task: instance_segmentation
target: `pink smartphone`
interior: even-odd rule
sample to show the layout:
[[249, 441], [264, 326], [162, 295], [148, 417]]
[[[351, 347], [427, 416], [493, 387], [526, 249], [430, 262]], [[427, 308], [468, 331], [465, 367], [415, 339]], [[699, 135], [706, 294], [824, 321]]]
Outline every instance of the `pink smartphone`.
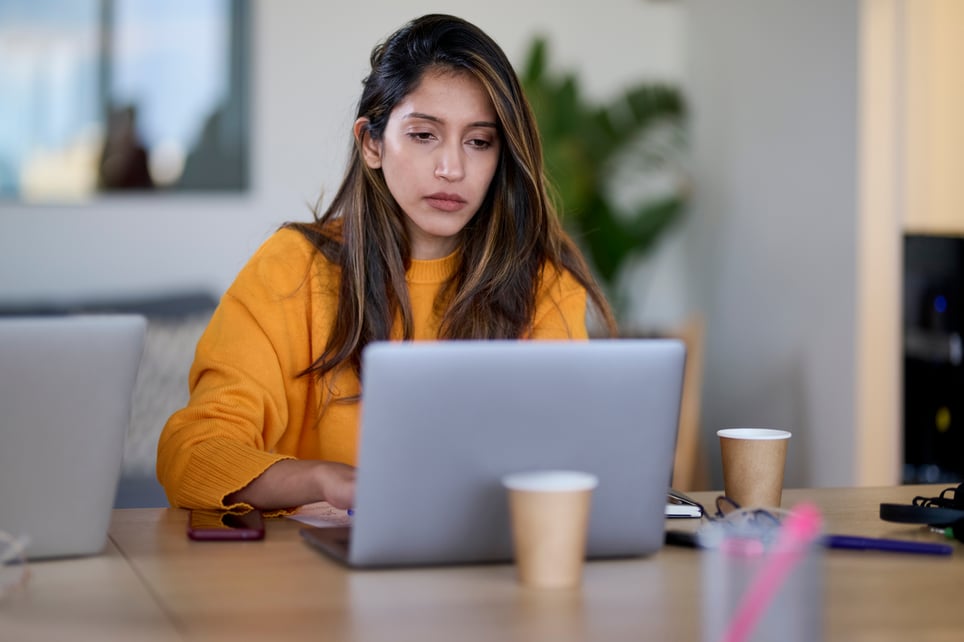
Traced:
[[265, 532], [263, 516], [260, 511], [254, 510], [242, 514], [219, 510], [191, 509], [186, 533], [191, 540], [206, 541], [259, 540], [264, 538]]

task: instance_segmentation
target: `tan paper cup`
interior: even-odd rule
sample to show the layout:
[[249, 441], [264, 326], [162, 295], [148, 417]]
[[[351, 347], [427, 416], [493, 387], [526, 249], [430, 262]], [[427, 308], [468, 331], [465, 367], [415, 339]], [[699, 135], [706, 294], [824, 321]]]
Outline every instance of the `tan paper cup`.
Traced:
[[744, 508], [779, 507], [781, 502], [787, 447], [792, 433], [782, 430], [751, 428], [720, 429], [717, 433], [720, 440], [725, 495]]
[[517, 573], [520, 582], [528, 586], [544, 588], [572, 588], [581, 583], [585, 554], [592, 491], [598, 484], [598, 480], [593, 474], [571, 471], [535, 471], [506, 475], [502, 480], [508, 495]]

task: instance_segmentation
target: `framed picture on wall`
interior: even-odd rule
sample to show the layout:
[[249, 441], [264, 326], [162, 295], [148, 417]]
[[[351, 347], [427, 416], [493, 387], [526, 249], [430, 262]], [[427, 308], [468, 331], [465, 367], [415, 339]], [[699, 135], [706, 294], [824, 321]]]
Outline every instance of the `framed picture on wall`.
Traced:
[[244, 192], [249, 186], [248, 92], [249, 8], [247, 0], [5, 0], [0, 5], [0, 199], [33, 202], [81, 201], [110, 193]]

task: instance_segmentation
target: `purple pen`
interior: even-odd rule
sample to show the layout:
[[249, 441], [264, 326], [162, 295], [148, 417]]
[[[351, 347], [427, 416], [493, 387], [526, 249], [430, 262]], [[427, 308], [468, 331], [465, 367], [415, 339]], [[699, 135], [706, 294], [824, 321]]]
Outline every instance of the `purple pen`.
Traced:
[[843, 535], [828, 535], [823, 538], [824, 547], [838, 549], [875, 551], [918, 554], [941, 555], [952, 555], [954, 546], [941, 543], [923, 542]]

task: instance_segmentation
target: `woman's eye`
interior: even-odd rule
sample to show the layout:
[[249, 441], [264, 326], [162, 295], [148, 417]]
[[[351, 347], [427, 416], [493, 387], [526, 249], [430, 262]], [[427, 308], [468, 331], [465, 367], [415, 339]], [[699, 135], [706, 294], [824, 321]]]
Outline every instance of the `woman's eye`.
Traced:
[[411, 132], [407, 134], [410, 138], [417, 142], [429, 142], [434, 138], [432, 134], [428, 132]]
[[491, 142], [487, 140], [483, 139], [472, 139], [466, 142], [471, 147], [482, 150], [487, 149], [491, 146]]

